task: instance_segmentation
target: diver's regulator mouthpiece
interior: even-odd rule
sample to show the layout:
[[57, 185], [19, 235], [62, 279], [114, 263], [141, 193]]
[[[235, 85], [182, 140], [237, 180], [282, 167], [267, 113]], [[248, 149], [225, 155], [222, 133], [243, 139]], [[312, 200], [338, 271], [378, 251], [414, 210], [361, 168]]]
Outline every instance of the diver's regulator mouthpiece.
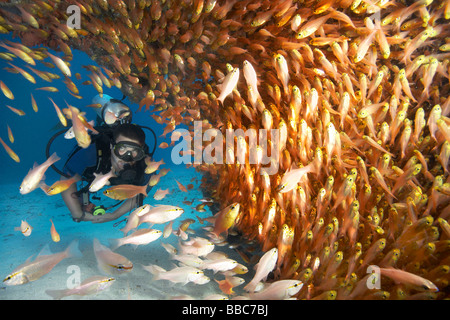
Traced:
[[127, 123], [131, 123], [132, 119], [132, 113], [129, 107], [127, 106], [119, 100], [113, 98], [106, 94], [103, 94], [101, 98], [98, 94], [92, 99], [93, 104], [100, 104], [102, 108], [97, 108], [96, 111], [98, 115], [104, 122], [106, 124], [111, 127], [115, 126], [119, 124]]

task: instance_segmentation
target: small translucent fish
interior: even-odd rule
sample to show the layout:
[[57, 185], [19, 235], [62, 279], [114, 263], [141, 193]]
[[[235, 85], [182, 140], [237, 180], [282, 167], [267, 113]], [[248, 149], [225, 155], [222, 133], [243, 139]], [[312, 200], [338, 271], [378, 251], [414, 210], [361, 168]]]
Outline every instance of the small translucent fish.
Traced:
[[51, 228], [50, 231], [51, 237], [54, 242], [59, 242], [60, 240], [60, 236], [56, 230], [56, 229], [52, 220], [50, 219], [51, 224]]
[[46, 53], [53, 61], [56, 66], [60, 69], [63, 74], [69, 77], [71, 77], [71, 73], [70, 69], [64, 61], [60, 58], [54, 55], [47, 51]]
[[3, 81], [0, 80], [0, 88], [3, 93], [8, 99], [13, 100], [14, 100], [14, 96], [10, 89], [5, 85]]
[[161, 190], [163, 189], [158, 189], [155, 193], [153, 197], [156, 200], [162, 200], [167, 194], [171, 194], [170, 193], [169, 189]]
[[105, 276], [92, 276], [81, 282], [81, 284], [72, 289], [52, 290], [46, 290], [45, 292], [53, 298], [56, 299], [62, 299], [62, 298], [74, 295], [83, 296], [96, 294], [102, 291], [106, 290], [114, 283], [115, 279], [111, 277]]
[[[156, 265], [151, 265], [147, 266], [143, 266], [144, 269], [154, 275], [154, 280], [167, 280], [173, 283], [179, 283], [182, 285], [192, 282], [196, 283], [205, 277], [203, 271], [196, 268], [191, 267], [187, 266], [181, 267], [175, 267], [174, 269], [166, 271], [166, 270]], [[206, 282], [201, 281], [205, 284]]]
[[162, 224], [174, 220], [180, 216], [184, 213], [184, 209], [176, 206], [168, 205], [158, 205], [153, 207], [144, 215], [140, 216], [139, 224], [145, 223], [154, 224]]
[[13, 143], [14, 143], [14, 136], [11, 129], [7, 123], [7, 125], [8, 137], [10, 142]]
[[59, 90], [57, 88], [49, 86], [45, 87], [42, 87], [34, 89], [37, 90], [39, 90], [51, 92], [59, 92]]
[[94, 173], [95, 178], [94, 179], [91, 183], [89, 188], [89, 192], [96, 192], [101, 189], [106, 185], [109, 185], [109, 179], [116, 176], [112, 170], [106, 174]]
[[25, 114], [25, 112], [23, 110], [12, 107], [8, 105], [5, 106], [7, 107], [12, 111], [18, 115], [20, 116], [24, 116]]
[[187, 190], [185, 186], [184, 186], [176, 180], [175, 180], [179, 188], [182, 192], [187, 192]]
[[296, 294], [302, 289], [303, 285], [302, 281], [296, 280], [279, 280], [269, 284], [262, 290], [258, 292], [249, 294], [249, 297], [253, 300], [283, 300], [291, 298], [292, 296]]
[[434, 283], [429, 280], [409, 272], [398, 269], [392, 268], [380, 268], [380, 272], [382, 276], [390, 277], [391, 279], [400, 283], [409, 284], [413, 285], [417, 287], [425, 290], [429, 290], [435, 292], [439, 291], [438, 287]]
[[[61, 252], [53, 254], [44, 254], [43, 251], [33, 260], [29, 259], [23, 264], [19, 266], [9, 275], [2, 282], [7, 285], [19, 285], [31, 282], [37, 280], [43, 276], [47, 274], [61, 261], [66, 258], [77, 256], [81, 256], [81, 252], [79, 252], [78, 247], [78, 241], [74, 240], [67, 248], [67, 249]], [[44, 248], [48, 251], [48, 245]]]
[[159, 165], [165, 164], [162, 158], [159, 162], [152, 161], [149, 157], [145, 158], [145, 162], [147, 166], [145, 170], [146, 175], [147, 174], [150, 174], [156, 171], [161, 166]]
[[21, 68], [18, 67], [10, 63], [8, 64], [10, 65], [19, 73], [26, 79], [30, 82], [32, 83], [36, 83], [36, 81], [34, 77], [30, 74]]
[[250, 292], [254, 292], [256, 287], [258, 283], [268, 275], [274, 268], [276, 264], [278, 257], [278, 249], [275, 247], [268, 251], [263, 255], [259, 261], [257, 269], [255, 274], [253, 278], [244, 288], [246, 290]]
[[220, 86], [220, 90], [221, 92], [218, 98], [216, 99], [218, 100], [223, 104], [224, 101], [227, 96], [230, 95], [236, 86], [238, 82], [240, 73], [239, 68], [235, 68], [230, 72], [228, 73], [223, 82]]
[[29, 171], [23, 180], [21, 184], [19, 189], [21, 194], [26, 194], [36, 189], [43, 178], [46, 170], [52, 165], [60, 159], [55, 152], [45, 162], [40, 165], [35, 164]]
[[0, 138], [0, 142], [4, 148], [5, 150], [12, 159], [18, 163], [20, 162], [20, 159], [16, 153]]
[[36, 102], [32, 94], [31, 95], [31, 101], [32, 107], [34, 111], [34, 112], [38, 112], [38, 107]]
[[110, 240], [111, 245], [111, 249], [114, 250], [121, 246], [127, 244], [140, 245], [144, 245], [154, 241], [158, 239], [162, 234], [161, 230], [151, 229], [140, 229], [123, 238]]
[[25, 52], [16, 48], [10, 47], [3, 43], [0, 43], [0, 46], [8, 50], [15, 55], [27, 63], [32, 65], [36, 65], [35, 61], [34, 61], [32, 57]]
[[49, 96], [49, 99], [52, 103], [54, 107], [58, 117], [60, 121], [63, 126], [67, 126], [67, 121], [65, 117], [58, 106], [56, 104]]
[[23, 235], [27, 237], [30, 236], [33, 228], [24, 220], [22, 220], [21, 223], [20, 227], [15, 227], [14, 230], [22, 232]]

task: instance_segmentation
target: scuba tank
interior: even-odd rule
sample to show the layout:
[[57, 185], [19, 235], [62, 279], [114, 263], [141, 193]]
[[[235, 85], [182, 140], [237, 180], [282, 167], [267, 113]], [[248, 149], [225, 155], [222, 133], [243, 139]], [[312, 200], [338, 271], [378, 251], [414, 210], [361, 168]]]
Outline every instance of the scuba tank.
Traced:
[[101, 105], [101, 107], [95, 109], [98, 116], [108, 127], [113, 127], [121, 123], [131, 123], [132, 119], [132, 113], [129, 107], [123, 103], [119, 100], [113, 98], [106, 94], [101, 95], [103, 96], [97, 95], [92, 99], [92, 103]]

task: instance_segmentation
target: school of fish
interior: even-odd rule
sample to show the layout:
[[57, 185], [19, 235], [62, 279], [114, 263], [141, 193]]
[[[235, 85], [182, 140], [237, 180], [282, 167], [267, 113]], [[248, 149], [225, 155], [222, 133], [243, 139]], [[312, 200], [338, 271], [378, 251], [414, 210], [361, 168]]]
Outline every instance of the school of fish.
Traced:
[[[0, 7], [0, 32], [20, 37], [21, 43], [1, 43], [0, 58], [10, 61], [10, 72], [19, 73], [31, 83], [36, 79], [28, 70], [47, 82], [63, 77], [70, 95], [80, 98], [70, 70], [71, 47], [84, 51], [101, 67], [85, 66], [91, 73], [83, 85], [92, 85], [101, 95], [104, 88], [117, 87], [139, 106], [139, 117], [151, 116], [159, 123], [165, 124], [164, 137], [183, 123], [194, 133], [194, 121], [202, 121], [203, 130], [216, 127], [225, 135], [226, 129], [279, 129], [279, 141], [269, 140], [269, 145], [278, 145], [279, 169], [270, 176], [260, 163], [192, 164], [204, 175], [202, 186], [222, 208], [211, 221], [220, 222], [209, 230], [208, 238], [190, 237], [181, 227], [178, 231], [181, 254], [202, 257], [211, 253], [208, 243], [223, 241], [231, 228], [240, 233], [242, 243], [235, 249], [250, 262], [248, 246], [257, 243], [263, 251], [254, 279], [246, 285], [250, 298], [345, 299], [442, 299], [450, 297], [450, 182], [449, 169], [450, 147], [450, 40], [450, 0], [393, 1], [383, 0], [113, 0], [91, 0], [43, 1], [33, 0]], [[199, 265], [224, 272], [235, 264], [224, 257], [199, 261], [190, 257], [176, 256], [185, 265], [169, 271], [153, 264], [145, 268], [157, 279], [201, 284], [208, 281]], [[139, 223], [168, 223], [160, 213], [167, 209], [176, 219], [181, 213], [177, 209], [157, 206], [144, 213], [136, 212], [125, 233], [125, 240], [113, 242], [115, 246], [142, 241], [147, 243], [160, 236], [150, 229], [126, 236]], [[72, 118], [74, 136], [81, 147], [89, 145], [88, 124], [81, 110], [71, 106], [62, 110], [50, 99], [62, 124]], [[20, 191], [25, 194], [38, 187], [44, 170], [57, 159], [57, 155], [31, 170]], [[79, 30], [66, 27], [69, 5], [76, 5], [81, 13]], [[381, 289], [368, 289], [369, 266], [380, 267]], [[233, 285], [243, 283], [231, 274], [218, 284], [224, 292], [232, 293]], [[4, 82], [0, 80], [0, 90], [13, 104], [14, 95]], [[250, 149], [248, 138], [238, 137], [237, 141], [248, 158]], [[38, 63], [56, 65], [55, 73], [38, 71]], [[0, 140], [6, 152], [17, 163], [20, 159], [10, 146]], [[129, 192], [117, 194], [112, 188], [106, 195], [119, 199], [130, 197]], [[162, 163], [148, 163], [148, 172], [156, 172]], [[25, 111], [6, 105], [10, 110], [22, 117]], [[56, 94], [55, 87], [41, 87], [36, 89]], [[55, 56], [36, 44], [55, 50], [63, 57]], [[103, 269], [116, 268], [115, 264], [98, 262]], [[257, 290], [259, 280], [269, 281], [262, 291]], [[133, 267], [125, 261], [118, 267], [126, 271]], [[96, 245], [100, 256], [109, 253], [100, 245]], [[35, 113], [38, 109], [32, 94], [31, 103]], [[236, 155], [223, 144], [227, 154]], [[10, 145], [15, 140], [9, 129]], [[100, 280], [91, 282], [95, 289]], [[58, 297], [69, 293], [59, 291]]]

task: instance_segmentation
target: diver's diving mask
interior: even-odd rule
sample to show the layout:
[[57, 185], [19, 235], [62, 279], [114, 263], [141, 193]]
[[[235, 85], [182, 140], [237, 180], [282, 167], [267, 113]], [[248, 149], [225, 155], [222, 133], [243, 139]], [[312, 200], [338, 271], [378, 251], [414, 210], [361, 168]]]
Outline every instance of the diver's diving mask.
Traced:
[[145, 156], [145, 152], [143, 148], [138, 144], [130, 141], [122, 141], [113, 145], [113, 150], [115, 155], [120, 159], [126, 162], [138, 161], [144, 158]]

